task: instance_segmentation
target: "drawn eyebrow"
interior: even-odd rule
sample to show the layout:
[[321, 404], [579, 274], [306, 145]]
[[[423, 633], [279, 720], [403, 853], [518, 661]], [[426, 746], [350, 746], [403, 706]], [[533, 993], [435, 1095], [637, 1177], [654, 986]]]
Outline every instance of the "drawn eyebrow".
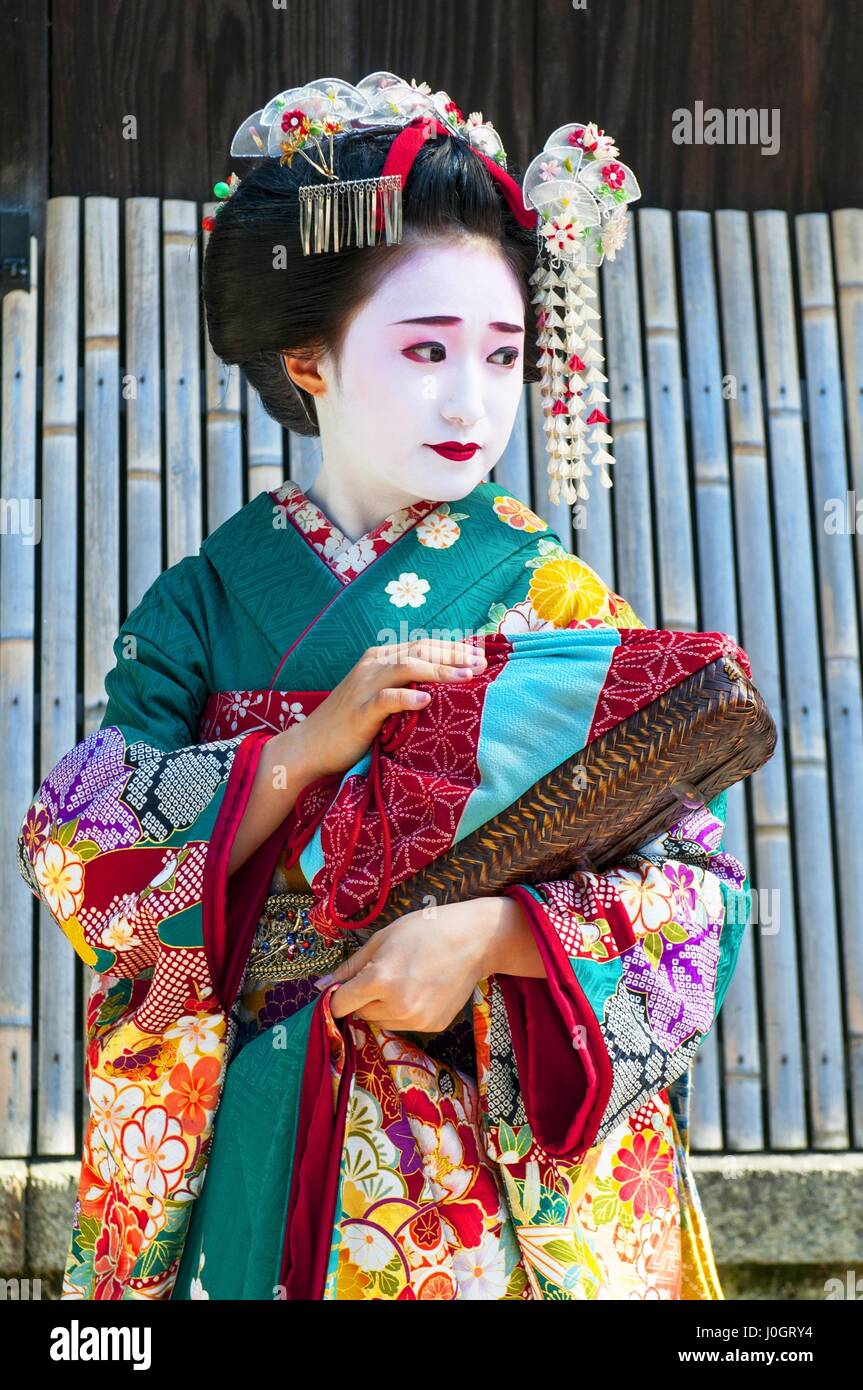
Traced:
[[[442, 325], [446, 326], [464, 323], [462, 319], [456, 316], [436, 315], [395, 321], [387, 326], [395, 326], [403, 324], [436, 325]], [[524, 333], [524, 328], [518, 325], [500, 321], [496, 321], [487, 325], [492, 329], [506, 333]]]

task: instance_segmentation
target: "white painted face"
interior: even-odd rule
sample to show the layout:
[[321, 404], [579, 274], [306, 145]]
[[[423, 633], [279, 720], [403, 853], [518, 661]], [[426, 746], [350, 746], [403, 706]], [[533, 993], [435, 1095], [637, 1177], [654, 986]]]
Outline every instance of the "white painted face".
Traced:
[[[493, 243], [486, 238], [466, 237], [459, 241], [419, 244], [387, 277], [351, 320], [342, 346], [339, 375], [329, 354], [318, 359], [318, 370], [326, 386], [316, 397], [324, 469], [331, 483], [355, 493], [360, 481], [363, 499], [381, 516], [418, 499], [455, 500], [470, 492], [498, 462], [509, 440], [523, 388], [524, 310], [517, 278]], [[445, 458], [428, 446], [451, 441], [480, 445], [472, 457], [462, 461]], [[404, 322], [437, 318], [437, 322]]]

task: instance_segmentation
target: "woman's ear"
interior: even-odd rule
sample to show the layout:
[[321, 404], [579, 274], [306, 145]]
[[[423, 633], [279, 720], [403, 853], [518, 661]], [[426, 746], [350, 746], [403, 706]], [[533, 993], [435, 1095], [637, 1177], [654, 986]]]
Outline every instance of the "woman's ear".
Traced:
[[318, 369], [318, 358], [313, 355], [290, 353], [286, 352], [282, 354], [287, 372], [296, 385], [305, 390], [310, 394], [316, 396], [324, 394], [326, 389], [326, 384]]

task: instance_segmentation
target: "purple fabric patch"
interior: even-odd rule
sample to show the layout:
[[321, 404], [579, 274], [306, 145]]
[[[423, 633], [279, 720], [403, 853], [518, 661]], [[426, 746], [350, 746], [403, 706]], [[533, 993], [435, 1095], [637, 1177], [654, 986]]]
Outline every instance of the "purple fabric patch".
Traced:
[[661, 939], [661, 959], [654, 965], [646, 951], [643, 939], [621, 957], [623, 969], [622, 984], [626, 989], [643, 994], [651, 1032], [659, 1045], [672, 1053], [696, 1032], [706, 1033], [713, 1023], [715, 988], [722, 921], [709, 922], [704, 928], [687, 912], [681, 912], [678, 921], [689, 933], [688, 940], [679, 943], [669, 942], [659, 933], [649, 933]]
[[66, 754], [51, 771], [41, 786], [39, 797], [53, 819], [65, 822], [75, 819], [78, 808], [87, 807], [87, 814], [82, 816], [75, 838], [93, 840], [102, 852], [133, 845], [140, 840], [141, 826], [131, 810], [119, 800], [133, 771], [124, 762], [126, 743], [117, 726], [108, 726], [89, 735]]

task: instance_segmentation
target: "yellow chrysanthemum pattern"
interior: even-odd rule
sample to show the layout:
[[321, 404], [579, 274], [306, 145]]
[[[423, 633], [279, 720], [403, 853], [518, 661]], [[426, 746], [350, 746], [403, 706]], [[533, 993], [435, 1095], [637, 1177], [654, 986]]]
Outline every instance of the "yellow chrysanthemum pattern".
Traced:
[[591, 568], [573, 556], [550, 560], [533, 571], [528, 594], [533, 609], [540, 618], [549, 621], [556, 627], [567, 627], [574, 622], [603, 613], [607, 609], [608, 591]]

